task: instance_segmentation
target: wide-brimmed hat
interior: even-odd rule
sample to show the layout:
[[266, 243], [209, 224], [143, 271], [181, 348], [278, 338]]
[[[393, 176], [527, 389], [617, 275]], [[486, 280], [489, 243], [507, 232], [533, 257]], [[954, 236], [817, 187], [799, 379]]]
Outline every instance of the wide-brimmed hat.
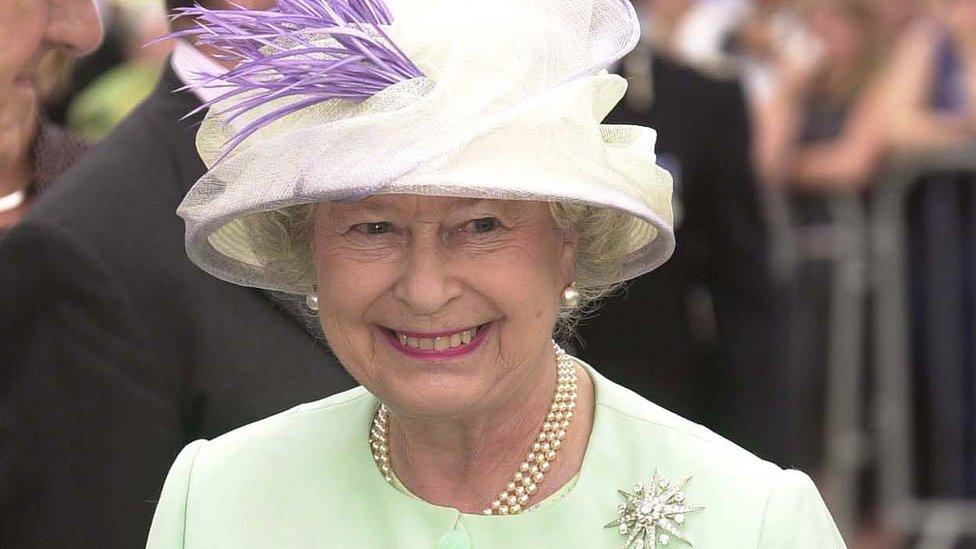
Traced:
[[619, 282], [643, 274], [665, 262], [674, 249], [670, 174], [655, 164], [655, 131], [646, 127], [600, 123], [626, 92], [626, 80], [604, 69], [636, 46], [640, 32], [637, 16], [628, 0], [493, 0], [487, 3], [446, 0], [283, 0], [271, 11], [190, 9], [183, 13], [197, 17], [198, 27], [188, 32], [242, 62], [220, 78], [228, 92], [212, 105], [197, 135], [198, 150], [209, 170], [191, 189], [177, 212], [185, 221], [188, 257], [210, 274], [241, 285], [296, 292], [271, 278], [252, 247], [243, 219], [254, 214], [301, 204], [356, 200], [372, 194], [397, 193], [575, 203], [613, 209], [636, 220], [633, 243], [619, 274]]

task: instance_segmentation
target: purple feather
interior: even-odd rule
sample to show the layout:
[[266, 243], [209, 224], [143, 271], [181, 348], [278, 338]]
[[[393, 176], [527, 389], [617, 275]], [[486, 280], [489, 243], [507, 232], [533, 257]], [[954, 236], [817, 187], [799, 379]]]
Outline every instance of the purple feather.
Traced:
[[269, 101], [291, 97], [296, 99], [260, 117], [241, 128], [225, 147], [225, 155], [247, 137], [269, 124], [303, 108], [333, 99], [362, 101], [394, 84], [422, 76], [421, 70], [393, 43], [382, 27], [392, 24], [392, 15], [382, 0], [279, 0], [276, 8], [267, 11], [251, 10], [236, 6], [229, 10], [212, 10], [199, 6], [177, 9], [174, 18], [193, 17], [197, 27], [171, 33], [163, 39], [192, 38], [198, 44], [213, 47], [220, 59], [236, 64], [234, 68], [188, 87], [220, 86], [228, 88], [226, 92], [198, 108], [195, 112], [245, 94], [247, 99], [218, 112], [230, 121]]

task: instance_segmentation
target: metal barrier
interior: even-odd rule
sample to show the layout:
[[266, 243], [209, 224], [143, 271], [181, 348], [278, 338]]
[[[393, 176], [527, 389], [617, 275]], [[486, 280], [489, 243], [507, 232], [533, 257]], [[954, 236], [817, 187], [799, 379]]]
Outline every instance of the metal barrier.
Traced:
[[[792, 359], [800, 361], [790, 366], [800, 378], [789, 381], [795, 397], [804, 400], [798, 390], [808, 390], [816, 373], [802, 370], [817, 368], [824, 378], [823, 437], [824, 441], [821, 485], [825, 499], [840, 530], [848, 537], [853, 534], [859, 515], [858, 507], [859, 483], [866, 458], [866, 435], [864, 431], [864, 400], [867, 279], [866, 275], [868, 222], [864, 199], [856, 194], [839, 194], [823, 198], [823, 212], [815, 215], [824, 219], [782, 225], [788, 228], [792, 250], [791, 283], [797, 293], [791, 299], [791, 307], [805, 307], [811, 305], [797, 295], [819, 289], [804, 287], [802, 272], [825, 265], [829, 280], [823, 316], [816, 327], [809, 325], [809, 319], [792, 318], [801, 331], [813, 330], [802, 335], [794, 332]], [[794, 419], [802, 427], [814, 420], [807, 400], [798, 404], [800, 412]], [[822, 346], [825, 352], [822, 361], [801, 359]], [[792, 451], [807, 451], [805, 443]]]
[[864, 200], [856, 196], [840, 196], [832, 199], [829, 205], [835, 228], [835, 255], [832, 268], [832, 285], [828, 331], [827, 366], [826, 378], [825, 445], [824, 489], [828, 503], [842, 532], [849, 533], [853, 531], [858, 517], [857, 503], [860, 474], [866, 461], [866, 435], [863, 428], [863, 399], [865, 368], [866, 296], [867, 223]]
[[[976, 147], [965, 147], [901, 159], [876, 189], [870, 221], [871, 257], [870, 280], [874, 295], [873, 320], [875, 331], [874, 372], [876, 376], [873, 411], [875, 432], [874, 455], [879, 475], [878, 487], [883, 516], [887, 525], [905, 534], [918, 535], [918, 548], [949, 548], [962, 536], [976, 536], [976, 500], [957, 498], [921, 498], [912, 487], [918, 477], [914, 433], [912, 336], [909, 267], [909, 220], [911, 194], [921, 186], [933, 184], [932, 173], [968, 173], [967, 184], [976, 188]], [[938, 348], [950, 349], [955, 343], [960, 345], [976, 334], [961, 332], [965, 328], [951, 324], [928, 332]], [[949, 377], [932, 392], [951, 391], [965, 376], [951, 369], [959, 364], [950, 353], [939, 354], [931, 366]], [[924, 306], [933, 314], [968, 314], [950, 298], [927, 296]], [[939, 284], [939, 277], [952, 269], [970, 269], [950, 257], [932, 264], [937, 268], [925, 275], [929, 284]], [[938, 466], [958, 467], [962, 455], [934, 454]], [[936, 414], [959, 412], [938, 409], [944, 404], [937, 397], [933, 403]], [[926, 215], [941, 215], [936, 203]], [[929, 239], [939, 245], [940, 234], [932, 234]], [[959, 229], [976, 232], [976, 221], [973, 226]], [[976, 220], [976, 210], [969, 215]]]
[[[793, 226], [794, 277], [811, 265], [829, 265], [829, 291], [822, 321], [823, 339], [813, 344], [824, 346], [823, 362], [793, 364], [793, 368], [823, 367], [824, 383], [823, 437], [824, 441], [821, 485], [827, 503], [838, 526], [845, 535], [853, 534], [859, 514], [857, 507], [860, 475], [866, 460], [866, 435], [864, 431], [863, 400], [865, 369], [866, 304], [867, 214], [864, 201], [859, 195], [837, 195], [824, 198], [826, 220]], [[804, 337], [794, 343], [793, 357], [813, 351], [810, 340]], [[813, 418], [803, 414], [795, 419], [802, 425]], [[811, 291], [800, 284], [799, 292]]]

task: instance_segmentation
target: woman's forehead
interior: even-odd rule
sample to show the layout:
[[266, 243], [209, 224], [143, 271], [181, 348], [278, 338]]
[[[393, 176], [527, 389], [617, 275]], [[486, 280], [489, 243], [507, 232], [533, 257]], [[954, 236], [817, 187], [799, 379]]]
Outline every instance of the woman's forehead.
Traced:
[[367, 212], [368, 213], [393, 213], [404, 215], [443, 214], [457, 211], [462, 211], [481, 208], [494, 211], [530, 208], [538, 204], [533, 202], [460, 197], [447, 197], [410, 194], [382, 194], [373, 195], [353, 203], [333, 203], [328, 205], [328, 210], [335, 214]]

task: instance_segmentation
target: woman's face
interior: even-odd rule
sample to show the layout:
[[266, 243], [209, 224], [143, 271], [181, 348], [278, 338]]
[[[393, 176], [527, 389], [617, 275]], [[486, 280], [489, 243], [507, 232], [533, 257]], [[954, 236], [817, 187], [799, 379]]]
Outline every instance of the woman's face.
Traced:
[[395, 410], [416, 417], [451, 418], [498, 408], [536, 378], [551, 359], [550, 339], [563, 289], [572, 282], [576, 242], [555, 226], [547, 203], [434, 197], [405, 195], [376, 195], [353, 204], [331, 204], [318, 208], [315, 218], [314, 254], [321, 325], [329, 344], [343, 365], [356, 379]]

